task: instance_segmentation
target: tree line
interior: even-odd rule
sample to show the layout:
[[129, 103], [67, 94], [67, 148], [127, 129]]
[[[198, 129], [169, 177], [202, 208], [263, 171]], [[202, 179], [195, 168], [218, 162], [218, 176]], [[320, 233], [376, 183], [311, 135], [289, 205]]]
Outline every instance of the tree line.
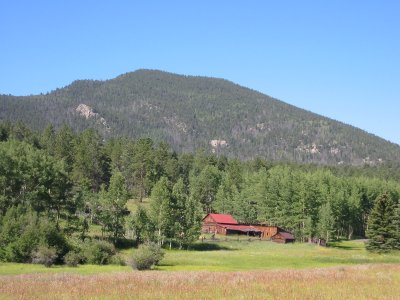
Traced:
[[[206, 153], [200, 149], [194, 154], [176, 154], [167, 143], [156, 144], [149, 138], [134, 140], [126, 138], [114, 138], [106, 140], [91, 128], [78, 134], [66, 125], [56, 131], [51, 125], [41, 132], [34, 132], [22, 124], [1, 123], [0, 128], [0, 260], [21, 262], [34, 261], [40, 253], [49, 253], [59, 262], [66, 258], [74, 258], [80, 261], [105, 263], [116, 259], [114, 246], [129, 240], [139, 244], [150, 242], [181, 248], [188, 247], [199, 238], [202, 218], [208, 212], [230, 213], [239, 221], [245, 223], [260, 223], [277, 225], [293, 232], [297, 239], [304, 241], [314, 238], [323, 238], [327, 240], [372, 236], [378, 236], [376, 227], [389, 226], [391, 232], [399, 232], [399, 207], [400, 184], [383, 176], [371, 177], [369, 168], [365, 173], [362, 168], [345, 169], [272, 162], [259, 158], [249, 161], [242, 161]], [[390, 201], [393, 213], [389, 225], [373, 225], [370, 216], [376, 216], [374, 206], [383, 196]], [[127, 206], [129, 199], [135, 199], [138, 208], [130, 211]], [[103, 241], [98, 241], [92, 233], [98, 229], [97, 236]], [[397, 237], [394, 241], [389, 248], [397, 247]]]

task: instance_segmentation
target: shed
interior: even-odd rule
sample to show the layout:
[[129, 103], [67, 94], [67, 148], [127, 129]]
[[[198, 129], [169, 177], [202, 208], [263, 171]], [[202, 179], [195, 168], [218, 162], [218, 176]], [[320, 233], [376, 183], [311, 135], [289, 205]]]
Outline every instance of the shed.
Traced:
[[280, 243], [293, 243], [295, 240], [294, 236], [290, 233], [289, 232], [281, 231], [272, 236], [271, 239], [273, 242]]
[[255, 228], [261, 232], [261, 238], [264, 239], [269, 239], [280, 231], [282, 231], [282, 229], [276, 226], [259, 224], [257, 225], [251, 225]]

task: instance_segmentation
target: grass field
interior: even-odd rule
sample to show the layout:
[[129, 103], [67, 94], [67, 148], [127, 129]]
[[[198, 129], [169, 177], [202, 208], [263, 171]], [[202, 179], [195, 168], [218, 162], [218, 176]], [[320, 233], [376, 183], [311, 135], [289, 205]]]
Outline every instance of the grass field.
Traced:
[[[59, 266], [48, 268], [39, 265], [21, 264], [0, 264], [0, 299], [67, 298], [100, 298], [181, 299], [217, 299], [221, 298], [240, 299], [400, 299], [400, 253], [384, 254], [372, 254], [367, 252], [363, 242], [354, 241], [337, 243], [327, 248], [301, 243], [283, 245], [262, 241], [238, 241], [234, 238], [229, 241], [221, 241], [217, 243], [198, 243], [195, 250], [186, 251], [168, 250], [162, 263], [156, 270], [143, 272], [134, 271], [128, 266], [98, 266], [86, 265], [73, 268]], [[133, 250], [124, 250], [123, 254], [130, 258]]]
[[360, 242], [343, 242], [332, 245], [335, 247], [319, 247], [315, 245], [297, 243], [283, 245], [265, 241], [241, 242], [230, 241], [218, 243], [218, 246], [223, 250], [205, 251], [168, 251], [166, 256], [159, 269], [171, 271], [205, 270], [212, 271], [240, 271], [257, 270], [280, 269], [294, 269], [337, 266], [351, 265], [373, 263], [400, 263], [400, 254], [374, 254], [368, 253], [365, 249], [364, 243]]
[[[157, 270], [168, 271], [239, 271], [285, 269], [294, 269], [315, 268], [367, 264], [400, 264], [400, 253], [382, 254], [374, 254], [366, 251], [364, 243], [359, 241], [347, 241], [335, 243], [328, 247], [320, 247], [315, 245], [303, 243], [288, 244], [284, 245], [265, 241], [232, 240], [212, 243], [198, 243], [194, 250], [166, 250], [166, 254]], [[101, 273], [127, 271], [132, 269], [128, 266], [109, 265], [105, 266], [87, 265], [81, 265], [76, 268], [60, 266], [49, 268], [40, 265], [28, 264], [0, 263], [0, 275], [14, 275], [32, 273], [75, 273], [86, 275]], [[130, 249], [121, 251], [128, 261], [134, 250]]]
[[0, 276], [0, 299], [36, 299], [40, 298], [53, 299], [197, 299], [400, 299], [400, 265], [369, 265], [297, 270], [280, 270], [241, 272], [191, 272], [187, 271], [177, 272], [161, 272], [157, 271], [106, 273], [85, 276], [77, 274], [29, 274], [14, 276]]

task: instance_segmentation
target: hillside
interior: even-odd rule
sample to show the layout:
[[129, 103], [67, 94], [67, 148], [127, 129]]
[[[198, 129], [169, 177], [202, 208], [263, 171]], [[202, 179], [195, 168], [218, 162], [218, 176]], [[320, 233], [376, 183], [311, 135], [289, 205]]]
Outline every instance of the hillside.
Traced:
[[208, 151], [242, 159], [248, 159], [260, 156], [268, 159], [329, 164], [345, 164], [360, 165], [365, 163], [376, 164], [380, 162], [396, 161], [400, 160], [400, 146], [356, 128], [295, 107], [255, 91], [222, 79], [178, 75], [159, 71], [139, 70], [107, 81], [79, 80], [66, 87], [45, 94], [20, 97], [5, 95], [0, 95], [0, 121], [21, 121], [34, 129], [42, 129], [51, 123], [57, 127], [65, 123], [80, 131], [89, 127], [94, 127], [106, 137], [117, 136], [128, 136], [134, 138], [147, 135], [157, 141], [167, 141], [178, 151], [192, 151], [201, 147]]

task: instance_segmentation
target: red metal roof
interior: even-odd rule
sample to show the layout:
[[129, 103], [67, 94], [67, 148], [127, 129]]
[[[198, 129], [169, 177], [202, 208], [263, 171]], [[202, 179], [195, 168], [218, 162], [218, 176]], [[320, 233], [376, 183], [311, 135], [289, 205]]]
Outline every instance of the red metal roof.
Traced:
[[229, 230], [232, 230], [244, 232], [262, 232], [252, 226], [246, 225], [225, 225], [221, 224], [220, 226], [221, 226]]
[[225, 214], [209, 214], [216, 223], [231, 224], [238, 224], [238, 223], [231, 215]]

